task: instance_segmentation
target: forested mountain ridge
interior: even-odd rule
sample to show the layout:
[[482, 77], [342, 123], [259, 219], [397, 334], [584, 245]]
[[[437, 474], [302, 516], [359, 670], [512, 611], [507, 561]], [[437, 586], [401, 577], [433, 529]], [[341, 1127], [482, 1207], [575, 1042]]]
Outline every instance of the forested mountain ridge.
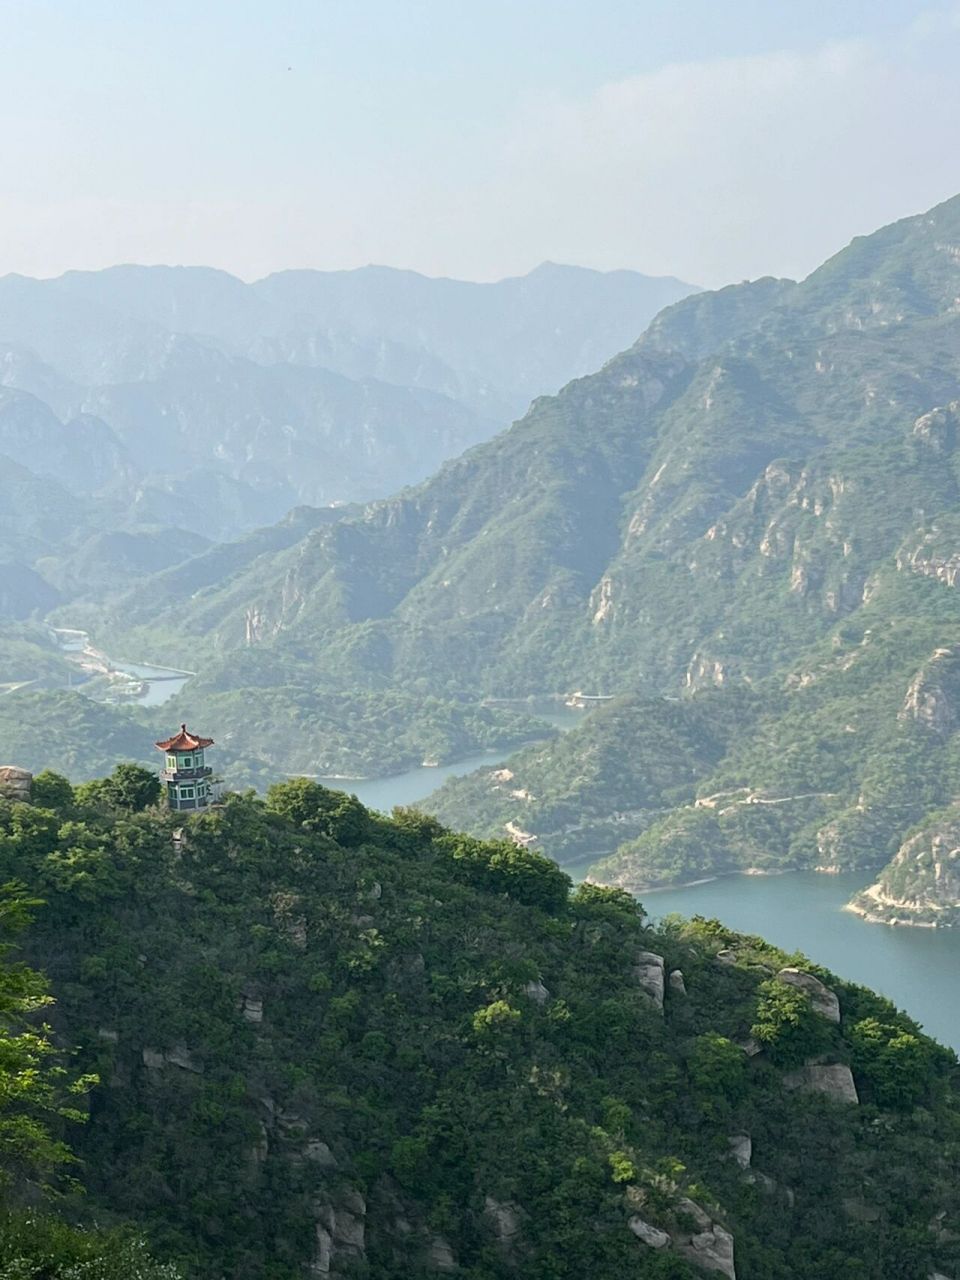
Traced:
[[[290, 272], [251, 284], [206, 268], [120, 267], [100, 272], [72, 272], [53, 280], [0, 277], [0, 454], [26, 473], [15, 503], [28, 527], [46, 515], [43, 493], [57, 493], [57, 505], [75, 509], [75, 526], [43, 548], [44, 566], [31, 557], [37, 548], [0, 520], [0, 564], [5, 565], [0, 620], [48, 611], [66, 582], [66, 598], [102, 596], [126, 582], [124, 556], [84, 542], [99, 535], [146, 535], [168, 545], [188, 539], [185, 551], [161, 561], [148, 551], [139, 564], [139, 577], [201, 551], [209, 540], [233, 539], [282, 518], [292, 507], [368, 501], [426, 477], [444, 461], [489, 436], [525, 409], [532, 396], [557, 387], [634, 339], [661, 306], [692, 291], [690, 286], [628, 272], [602, 273], [547, 264], [528, 276], [483, 286], [381, 268], [336, 273]], [[0, 512], [10, 506], [0, 491]]]
[[[576, 689], [650, 697], [748, 683], [754, 698], [725, 700], [711, 717], [718, 737], [710, 751], [683, 762], [684, 728], [675, 724], [678, 777], [658, 782], [648, 745], [660, 739], [659, 722], [702, 712], [647, 704], [624, 725], [613, 716], [508, 762], [509, 786], [488, 775], [451, 784], [435, 801], [445, 820], [481, 833], [526, 832], [561, 859], [620, 853], [596, 872], [633, 887], [748, 867], [881, 866], [927, 813], [951, 800], [953, 738], [906, 710], [909, 690], [936, 651], [957, 642], [955, 513], [960, 505], [960, 322], [954, 301], [960, 290], [960, 198], [854, 243], [799, 285], [769, 280], [688, 298], [663, 313], [634, 347], [551, 398], [541, 398], [512, 430], [444, 467], [434, 479], [247, 566], [201, 601], [177, 597], [158, 618], [145, 592], [125, 600], [122, 615], [134, 636], [161, 637], [175, 659], [180, 644], [206, 646], [210, 684], [228, 686], [230, 665], [241, 660], [251, 683], [264, 684], [309, 662], [323, 681], [376, 689], [393, 681], [449, 694], [522, 696]], [[903, 750], [900, 772], [891, 762], [890, 743]], [[729, 789], [730, 804], [704, 803]]]
[[[685, 300], [656, 320], [650, 337], [553, 398], [541, 398], [514, 428], [443, 468], [435, 478], [252, 567], [200, 601], [175, 604], [178, 634], [226, 653], [253, 644], [265, 670], [304, 648], [340, 680], [425, 679], [435, 687], [468, 679], [472, 690], [502, 694], [556, 691], [581, 685], [613, 692], [636, 686], [668, 690], [706, 670], [734, 670], [756, 678], [795, 657], [857, 603], [871, 574], [916, 530], [919, 515], [948, 510], [956, 498], [950, 430], [931, 438], [924, 425], [960, 397], [960, 318], [925, 284], [935, 261], [957, 276], [960, 266], [941, 246], [960, 239], [960, 199], [853, 246], [797, 287], [749, 285]], [[691, 327], [709, 309], [749, 319], [746, 332], [694, 364], [664, 337]], [[123, 602], [128, 625], [148, 621], [147, 595]], [[152, 620], [160, 632], [171, 627], [163, 615]]]
[[609, 272], [545, 263], [528, 274], [491, 283], [474, 283], [377, 266], [345, 271], [288, 270], [248, 284], [222, 271], [199, 267], [119, 266], [96, 272], [73, 271], [48, 281], [15, 276], [0, 277], [0, 335], [62, 372], [60, 379], [89, 386], [150, 378], [173, 333], [233, 356], [246, 356], [264, 366], [287, 364], [328, 369], [351, 379], [369, 379], [438, 392], [463, 402], [493, 420], [508, 420], [522, 411], [535, 394], [551, 391], [634, 340], [658, 311], [695, 289], [669, 277], [654, 278], [626, 270]]
[[[21, 954], [50, 977], [57, 1044], [75, 1047], [71, 1070], [96, 1072], [86, 1124], [58, 1128], [75, 1148], [86, 1193], [57, 1203], [66, 1218], [132, 1223], [190, 1280], [297, 1280], [306, 1275], [421, 1280], [442, 1273], [479, 1280], [688, 1279], [717, 1273], [741, 1280], [816, 1280], [854, 1270], [868, 1280], [952, 1270], [957, 1264], [959, 1110], [956, 1061], [884, 1000], [772, 947], [705, 921], [650, 927], [637, 903], [615, 890], [571, 886], [554, 864], [534, 853], [454, 835], [419, 814], [371, 815], [353, 799], [298, 780], [190, 818], [150, 809], [157, 783], [129, 766], [76, 791], [50, 773], [35, 778], [31, 803], [0, 801], [0, 870], [39, 899]], [[38, 1237], [20, 1234], [21, 1276], [65, 1280], [74, 1272], [32, 1263]], [[9, 1259], [11, 1229], [0, 1215], [0, 1258]], [[93, 1280], [112, 1280], [117, 1271], [87, 1266]]]

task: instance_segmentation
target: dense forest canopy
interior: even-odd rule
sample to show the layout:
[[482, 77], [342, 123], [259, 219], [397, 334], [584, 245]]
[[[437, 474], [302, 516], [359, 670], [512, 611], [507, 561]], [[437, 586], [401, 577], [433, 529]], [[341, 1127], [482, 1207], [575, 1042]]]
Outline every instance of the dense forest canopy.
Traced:
[[[131, 766], [77, 789], [53, 773], [36, 777], [31, 804], [0, 802], [0, 878], [19, 886], [8, 918], [25, 928], [3, 961], [5, 1049], [0, 1061], [4, 1133], [28, 1116], [49, 1182], [66, 1142], [76, 1155], [56, 1199], [37, 1208], [34, 1176], [6, 1151], [3, 1160], [12, 1212], [0, 1231], [1, 1276], [119, 1278], [115, 1257], [138, 1257], [128, 1275], [253, 1278], [297, 1280], [307, 1274], [396, 1278], [452, 1273], [479, 1280], [605, 1276], [685, 1280], [720, 1269], [746, 1280], [911, 1276], [957, 1264], [960, 1109], [956, 1060], [884, 1000], [796, 957], [710, 922], [670, 920], [654, 929], [632, 897], [590, 884], [573, 891], [565, 874], [539, 853], [454, 834], [415, 810], [384, 817], [302, 778], [187, 818], [153, 807], [148, 773]], [[55, 1050], [67, 1074], [40, 1076], [33, 1096], [10, 1095], [26, 1033], [35, 1053]], [[75, 1080], [88, 1104], [58, 1101]], [[138, 1240], [145, 1236], [162, 1265], [148, 1261]], [[48, 1262], [26, 1240], [48, 1241]]]

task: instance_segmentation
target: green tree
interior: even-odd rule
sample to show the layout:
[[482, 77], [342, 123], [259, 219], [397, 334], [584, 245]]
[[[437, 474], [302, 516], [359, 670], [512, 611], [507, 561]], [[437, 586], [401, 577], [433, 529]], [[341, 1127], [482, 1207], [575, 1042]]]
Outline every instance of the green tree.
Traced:
[[74, 789], [67, 778], [51, 770], [44, 770], [34, 777], [31, 792], [31, 803], [40, 808], [51, 809], [61, 812], [72, 807], [74, 803]]
[[853, 1050], [853, 1070], [867, 1083], [878, 1105], [908, 1111], [922, 1101], [929, 1091], [942, 1051], [933, 1043], [896, 1026], [884, 1024], [873, 1016], [857, 1022], [850, 1033]]
[[803, 991], [777, 980], [767, 980], [759, 986], [755, 1021], [751, 1029], [752, 1036], [770, 1052], [771, 1057], [782, 1066], [792, 1066], [821, 1051], [828, 1038], [828, 1023], [813, 1011], [809, 998]]
[[95, 808], [108, 807], [113, 809], [139, 812], [157, 803], [161, 795], [161, 786], [157, 775], [144, 767], [131, 763], [120, 763], [107, 778], [83, 784], [76, 788], [75, 795], [79, 804]]
[[18, 886], [6, 885], [0, 892], [0, 1085], [0, 1183], [9, 1185], [30, 1181], [42, 1181], [72, 1159], [67, 1146], [50, 1132], [50, 1123], [62, 1120], [81, 1122], [85, 1117], [70, 1100], [85, 1092], [95, 1081], [92, 1075], [69, 1082], [65, 1069], [57, 1063], [57, 1052], [46, 1025], [35, 1025], [38, 1013], [53, 1003], [41, 976], [10, 958], [15, 938], [28, 922], [30, 908], [38, 903], [25, 899]]
[[702, 1110], [711, 1115], [717, 1117], [727, 1111], [731, 1104], [740, 1100], [746, 1089], [746, 1066], [743, 1051], [727, 1038], [712, 1030], [697, 1037], [687, 1064], [690, 1080]]
[[327, 834], [344, 846], [352, 847], [361, 843], [370, 831], [370, 820], [366, 809], [355, 796], [325, 788], [309, 779], [299, 777], [270, 787], [267, 794], [267, 806], [268, 810], [307, 830]]

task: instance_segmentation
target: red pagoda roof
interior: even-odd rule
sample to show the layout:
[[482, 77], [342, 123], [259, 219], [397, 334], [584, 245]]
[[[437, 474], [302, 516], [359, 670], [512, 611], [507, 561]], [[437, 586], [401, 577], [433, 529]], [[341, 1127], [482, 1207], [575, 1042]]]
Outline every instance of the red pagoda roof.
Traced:
[[166, 740], [160, 741], [155, 744], [158, 749], [164, 751], [193, 751], [214, 745], [214, 739], [201, 737], [188, 733], [185, 723], [181, 725], [179, 733]]

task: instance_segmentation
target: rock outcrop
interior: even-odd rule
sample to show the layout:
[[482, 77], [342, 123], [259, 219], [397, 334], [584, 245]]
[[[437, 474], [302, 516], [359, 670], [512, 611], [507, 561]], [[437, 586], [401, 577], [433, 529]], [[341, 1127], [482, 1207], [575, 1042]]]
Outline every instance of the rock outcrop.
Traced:
[[856, 895], [849, 904], [849, 909], [874, 922], [935, 927], [951, 926], [960, 923], [960, 805], [953, 805], [936, 821], [906, 840], [875, 883]]
[[655, 1007], [662, 1012], [663, 1008], [665, 985], [665, 964], [664, 957], [648, 951], [637, 952], [634, 967], [634, 972], [638, 985], [643, 993]]
[[914, 721], [939, 737], [946, 737], [955, 730], [960, 722], [960, 658], [952, 648], [938, 647], [916, 674], [908, 687], [899, 715], [901, 721]]
[[628, 1218], [627, 1227], [641, 1243], [654, 1250], [664, 1250], [670, 1248], [698, 1268], [710, 1274], [719, 1273], [732, 1280], [736, 1280], [733, 1236], [700, 1206], [688, 1198], [682, 1198], [676, 1204], [671, 1218], [673, 1223], [669, 1230], [654, 1224], [637, 1213]]
[[663, 1249], [671, 1243], [671, 1237], [667, 1232], [649, 1223], [636, 1214], [629, 1219], [628, 1224], [629, 1230], [641, 1241], [653, 1249]]
[[674, 1242], [678, 1253], [704, 1271], [721, 1273], [731, 1280], [736, 1280], [733, 1237], [728, 1231], [715, 1221], [698, 1205], [688, 1199], [682, 1199], [677, 1206], [680, 1212], [694, 1221], [696, 1229], [692, 1232], [675, 1235]]
[[731, 1156], [742, 1169], [746, 1169], [750, 1166], [752, 1155], [752, 1140], [749, 1134], [740, 1133], [730, 1136], [728, 1140]]
[[365, 1226], [366, 1204], [363, 1196], [355, 1190], [346, 1190], [336, 1200], [324, 1198], [315, 1204], [315, 1250], [310, 1274], [322, 1277], [336, 1275], [335, 1264], [342, 1262], [349, 1264], [365, 1258]]
[[788, 967], [778, 971], [777, 980], [802, 991], [808, 996], [813, 1010], [831, 1022], [839, 1024], [840, 1020], [839, 1000], [835, 993], [812, 974], [792, 967]]
[[788, 1073], [783, 1078], [784, 1088], [789, 1091], [820, 1093], [846, 1104], [859, 1104], [859, 1099], [854, 1080], [849, 1066], [841, 1063], [827, 1063], [816, 1060], [811, 1060], [799, 1069]]
[[484, 1218], [492, 1233], [499, 1249], [504, 1255], [511, 1256], [520, 1238], [522, 1221], [521, 1211], [517, 1205], [511, 1202], [501, 1201], [492, 1196], [487, 1195], [484, 1204]]
[[686, 995], [687, 991], [684, 976], [681, 970], [677, 969], [670, 972], [668, 981], [670, 990], [678, 995]]
[[29, 803], [31, 795], [33, 776], [28, 770], [12, 765], [0, 766], [0, 798], [14, 802]]
[[529, 999], [542, 1006], [550, 999], [550, 992], [539, 978], [538, 980], [527, 982], [523, 989], [524, 995]]

